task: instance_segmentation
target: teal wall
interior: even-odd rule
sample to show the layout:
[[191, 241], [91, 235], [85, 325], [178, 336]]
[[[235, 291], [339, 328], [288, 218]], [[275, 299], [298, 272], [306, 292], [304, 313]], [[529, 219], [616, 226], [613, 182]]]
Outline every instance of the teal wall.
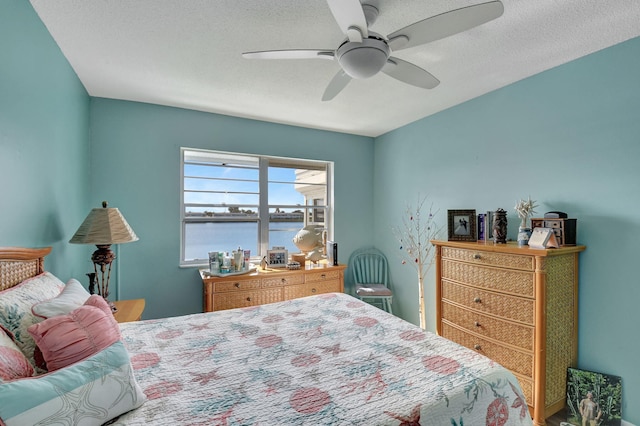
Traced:
[[3, 0], [0, 5], [0, 246], [52, 246], [53, 250], [45, 266], [65, 281], [87, 269], [81, 260], [81, 248], [66, 243], [87, 214], [89, 186], [89, 97], [75, 74], [29, 3], [21, 0]]
[[[0, 246], [54, 246], [46, 267], [64, 280], [73, 277], [84, 280], [93, 248], [66, 243], [92, 207], [97, 207], [104, 198], [120, 209], [140, 237], [138, 242], [117, 246], [118, 260], [114, 281], [118, 298], [146, 297], [148, 318], [199, 311], [202, 301], [201, 285], [193, 269], [179, 269], [179, 146], [329, 160], [336, 162], [336, 239], [340, 244], [340, 261], [345, 263], [351, 250], [373, 242], [391, 258], [397, 314], [417, 324], [416, 279], [410, 268], [401, 266], [390, 229], [400, 218], [407, 203], [416, 201], [418, 193], [429, 196], [441, 210], [438, 220], [444, 225], [447, 208], [474, 208], [480, 211], [503, 207], [510, 212], [510, 237], [514, 238], [517, 222], [512, 208], [516, 200], [530, 195], [542, 204], [537, 211], [563, 210], [578, 218], [579, 241], [589, 247], [581, 256], [579, 367], [622, 376], [624, 391], [623, 412], [626, 420], [640, 424], [640, 384], [635, 358], [640, 349], [637, 326], [640, 322], [635, 307], [640, 291], [634, 268], [632, 245], [640, 227], [635, 211], [640, 209], [638, 189], [640, 85], [640, 40], [635, 39], [533, 77], [374, 139], [129, 102], [90, 98], [27, 1], [7, 0], [0, 2], [0, 202]], [[426, 283], [429, 328], [434, 328], [433, 270]]]
[[91, 172], [92, 204], [99, 207], [101, 200], [108, 200], [110, 206], [119, 208], [141, 240], [119, 246], [120, 298], [146, 298], [145, 318], [199, 312], [202, 308], [202, 284], [195, 268], [179, 268], [180, 244], [180, 146], [237, 152], [334, 161], [335, 191], [335, 233], [339, 246], [339, 259], [346, 264], [348, 254], [357, 247], [371, 242], [372, 216], [373, 143], [371, 138], [314, 130], [147, 104], [94, 98], [91, 102], [92, 139]]
[[[407, 202], [415, 203], [419, 192], [429, 198], [440, 211], [438, 222], [445, 227], [441, 238], [446, 239], [446, 209], [494, 210], [500, 207], [509, 212], [509, 238], [516, 239], [518, 220], [513, 207], [518, 199], [530, 196], [539, 202], [538, 213], [559, 209], [578, 219], [578, 241], [589, 247], [580, 255], [579, 338], [579, 367], [623, 377], [623, 416], [627, 420], [640, 425], [640, 378], [636, 359], [640, 351], [640, 312], [637, 307], [640, 291], [636, 260], [637, 239], [640, 234], [640, 115], [640, 42], [637, 38], [530, 78], [384, 135], [375, 140], [374, 205], [376, 242], [394, 262], [391, 269], [398, 313], [406, 319], [417, 323], [417, 279], [411, 268], [400, 265], [399, 250], [389, 227], [400, 219]], [[426, 285], [428, 327], [435, 329], [434, 273], [431, 269]]]

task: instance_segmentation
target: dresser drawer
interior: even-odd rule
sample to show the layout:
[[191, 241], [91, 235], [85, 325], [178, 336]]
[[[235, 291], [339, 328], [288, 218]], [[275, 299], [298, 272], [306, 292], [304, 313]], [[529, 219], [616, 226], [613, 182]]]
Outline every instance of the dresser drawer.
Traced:
[[341, 292], [341, 284], [340, 280], [329, 280], [327, 281], [321, 281], [297, 285], [293, 285], [284, 287], [284, 299], [286, 300], [320, 294], [334, 292]]
[[305, 277], [305, 283], [313, 282], [317, 281], [338, 280], [340, 277], [340, 272], [335, 270], [331, 271], [320, 271], [311, 273], [307, 273]]
[[282, 288], [273, 288], [275, 289], [257, 290], [253, 291], [233, 292], [217, 293], [213, 295], [213, 310], [215, 311], [236, 308], [247, 307], [282, 301]]
[[484, 355], [494, 360], [503, 366], [513, 371], [526, 377], [533, 377], [533, 352], [523, 352], [505, 347], [496, 343], [494, 343], [470, 333], [463, 331], [443, 320], [442, 325], [442, 336]]
[[442, 299], [482, 313], [489, 314], [504, 319], [512, 320], [520, 322], [524, 324], [533, 326], [535, 322], [535, 300], [514, 296], [510, 296], [442, 280]]
[[261, 285], [260, 279], [257, 278], [253, 279], [247, 279], [243, 280], [241, 279], [230, 281], [221, 281], [217, 282], [215, 280], [212, 284], [212, 289], [214, 293], [222, 292], [239, 291], [259, 289]]
[[528, 406], [533, 406], [534, 386], [534, 381], [530, 378], [526, 378], [523, 376], [518, 374], [514, 374], [518, 380], [523, 392], [524, 397], [527, 402]]
[[285, 286], [295, 284], [300, 284], [304, 283], [304, 274], [290, 274], [285, 276], [271, 277], [266, 277], [261, 280], [263, 288], [279, 286]]
[[534, 330], [532, 326], [526, 326], [511, 322], [505, 321], [481, 314], [477, 312], [459, 307], [443, 301], [442, 306], [442, 319], [447, 321], [476, 334], [530, 351], [534, 350]]
[[525, 256], [512, 254], [498, 253], [488, 251], [456, 248], [442, 247], [442, 257], [457, 260], [491, 266], [495, 266], [514, 269], [519, 269], [527, 271], [534, 271], [535, 267], [534, 258], [531, 256]]
[[470, 264], [448, 259], [443, 259], [441, 263], [442, 271], [442, 278], [475, 286], [512, 294], [533, 298], [535, 289], [535, 277], [533, 272], [492, 267], [487, 266]]

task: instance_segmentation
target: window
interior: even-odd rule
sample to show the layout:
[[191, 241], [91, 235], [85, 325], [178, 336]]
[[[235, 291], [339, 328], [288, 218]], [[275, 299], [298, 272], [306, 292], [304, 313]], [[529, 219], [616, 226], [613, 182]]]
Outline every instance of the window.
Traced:
[[320, 161], [240, 154], [181, 148], [182, 169], [181, 214], [181, 265], [206, 265], [209, 251], [231, 252], [239, 247], [250, 252], [254, 260], [261, 259], [271, 247], [285, 247], [291, 254], [299, 251], [291, 240], [303, 226], [314, 225], [326, 230], [331, 237], [332, 212], [332, 163]]

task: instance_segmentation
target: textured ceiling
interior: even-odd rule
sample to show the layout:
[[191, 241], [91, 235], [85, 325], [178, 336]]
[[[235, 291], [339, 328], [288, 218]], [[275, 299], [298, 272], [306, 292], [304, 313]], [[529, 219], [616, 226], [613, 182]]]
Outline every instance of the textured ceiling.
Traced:
[[[368, 136], [376, 136], [545, 70], [640, 35], [640, 0], [503, 0], [504, 14], [499, 18], [465, 32], [431, 43], [395, 52], [394, 56], [414, 63], [435, 75], [442, 82], [434, 90], [413, 87], [382, 74], [363, 80], [354, 80], [331, 102], [322, 102], [321, 98], [326, 86], [339, 69], [337, 62], [317, 59], [289, 60], [251, 60], [242, 58], [241, 52], [280, 49], [336, 49], [344, 38], [325, 0], [30, 0], [33, 6], [91, 96], [144, 102]], [[484, 1], [452, 0], [366, 0], [381, 11], [371, 30], [386, 35], [419, 20]]]

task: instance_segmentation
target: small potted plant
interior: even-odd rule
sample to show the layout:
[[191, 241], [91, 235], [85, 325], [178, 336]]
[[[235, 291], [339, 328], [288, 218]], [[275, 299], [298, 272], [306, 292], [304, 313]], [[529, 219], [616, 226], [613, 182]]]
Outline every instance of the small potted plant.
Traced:
[[517, 202], [515, 206], [515, 209], [521, 221], [518, 231], [518, 235], [517, 240], [519, 245], [522, 246], [527, 245], [531, 234], [531, 230], [527, 222], [530, 217], [535, 213], [536, 202], [529, 197], [527, 200], [522, 199]]

